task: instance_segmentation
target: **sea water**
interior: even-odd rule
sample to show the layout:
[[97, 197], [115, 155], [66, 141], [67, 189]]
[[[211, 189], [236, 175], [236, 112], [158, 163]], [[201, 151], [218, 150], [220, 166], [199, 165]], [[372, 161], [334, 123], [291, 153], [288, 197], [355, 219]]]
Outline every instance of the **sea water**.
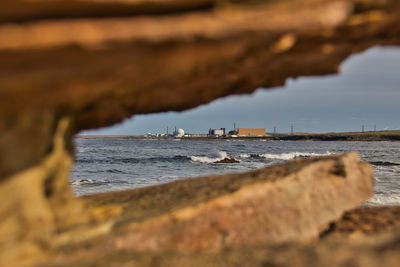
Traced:
[[[137, 188], [152, 185], [166, 183], [181, 179], [188, 179], [192, 177], [225, 173], [243, 172], [284, 162], [300, 157], [308, 157], [328, 155], [353, 151], [358, 152], [363, 160], [369, 162], [374, 166], [375, 174], [375, 196], [365, 204], [370, 205], [400, 205], [400, 142], [351, 142], [291, 141], [239, 140], [214, 140], [156, 139], [100, 138], [90, 139], [76, 138], [76, 160], [71, 179], [74, 190], [77, 196], [101, 192]], [[237, 159], [240, 163], [228, 163], [224, 164], [216, 162], [227, 157]]]

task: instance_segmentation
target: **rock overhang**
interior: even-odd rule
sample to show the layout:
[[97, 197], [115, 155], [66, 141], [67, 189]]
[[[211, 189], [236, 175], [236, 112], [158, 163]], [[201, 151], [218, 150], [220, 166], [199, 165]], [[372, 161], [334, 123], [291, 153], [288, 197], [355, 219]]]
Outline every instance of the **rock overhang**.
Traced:
[[[76, 17], [72, 11], [69, 15], [45, 19], [46, 8], [42, 18], [33, 14], [25, 23], [10, 19], [0, 24], [0, 52], [3, 61], [0, 69], [2, 114], [15, 114], [17, 110], [47, 109], [62, 115], [71, 115], [77, 119], [77, 130], [110, 125], [134, 114], [186, 109], [209, 102], [218, 97], [238, 93], [249, 93], [260, 87], [268, 88], [284, 84], [287, 78], [308, 75], [323, 75], [337, 72], [340, 64], [346, 57], [374, 45], [398, 44], [399, 31], [397, 26], [399, 10], [397, 1], [383, 1], [340, 0], [334, 1], [308, 0], [304, 1], [253, 1], [252, 5], [243, 1], [229, 1], [228, 5], [216, 4], [221, 1], [196, 1], [191, 3], [194, 7], [206, 3], [212, 6], [206, 10], [158, 15], [134, 14], [130, 16], [120, 16], [111, 9], [106, 17], [100, 18], [86, 14]], [[133, 5], [153, 2], [155, 10], [160, 2], [183, 5], [189, 1], [112, 1], [113, 5]], [[106, 10], [111, 1], [70, 1], [71, 5], [89, 4]], [[36, 5], [51, 5], [67, 1], [34, 1]], [[31, 1], [20, 1], [20, 3], [35, 6]], [[17, 104], [26, 99], [23, 106]]]
[[[33, 245], [30, 239], [0, 240], [0, 247], [7, 248], [3, 254], [15, 259], [35, 251], [42, 251], [51, 241], [38, 238], [59, 233], [89, 222], [93, 219], [85, 210], [83, 202], [74, 198], [68, 185], [68, 174], [73, 156], [72, 135], [81, 130], [111, 125], [135, 114], [188, 109], [230, 94], [250, 93], [260, 86], [268, 88], [284, 84], [287, 78], [293, 77], [336, 73], [342, 61], [350, 55], [376, 45], [400, 45], [400, 2], [395, 0], [354, 0], [226, 1], [199, 0], [195, 1], [172, 0], [168, 1], [127, 0], [113, 1], [43, 1], [22, 1], [2, 1], [0, 11], [0, 124], [0, 189], [15, 188], [14, 194], [0, 212], [10, 222], [16, 222], [12, 229], [23, 229], [19, 236], [34, 237]], [[6, 237], [10, 232], [9, 224], [2, 224], [0, 230]], [[46, 207], [40, 211], [28, 208], [37, 201], [37, 206]], [[67, 217], [67, 213], [78, 214], [75, 220]], [[27, 182], [14, 186], [19, 181]]]

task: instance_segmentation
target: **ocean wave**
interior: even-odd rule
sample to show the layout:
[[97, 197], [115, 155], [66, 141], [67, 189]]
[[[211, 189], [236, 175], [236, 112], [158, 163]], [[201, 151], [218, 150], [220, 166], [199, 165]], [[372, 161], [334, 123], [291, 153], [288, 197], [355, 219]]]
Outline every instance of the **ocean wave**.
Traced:
[[375, 161], [371, 162], [368, 162], [371, 164], [377, 166], [400, 166], [400, 163], [389, 162], [383, 161]]
[[126, 173], [124, 171], [116, 169], [107, 169], [106, 172], [109, 173], [122, 173], [120, 174]]
[[260, 159], [264, 158], [263, 155], [264, 154], [242, 154], [238, 156], [240, 157], [239, 158], [247, 159], [250, 158]]
[[331, 155], [332, 153], [328, 151], [326, 153], [322, 153], [302, 152], [293, 152], [277, 154], [242, 154], [238, 157], [243, 158], [261, 158], [275, 160], [291, 160], [299, 158], [306, 158], [324, 156]]
[[229, 158], [226, 152], [222, 151], [218, 152], [219, 156], [216, 158], [212, 158], [205, 156], [190, 156], [190, 158], [193, 162], [208, 163], [208, 164], [212, 163], [216, 163], [221, 161], [225, 159], [232, 159], [230, 158]]
[[104, 180], [100, 180], [86, 179], [80, 179], [72, 182], [72, 185], [75, 186], [94, 186], [107, 184], [108, 183]]
[[177, 156], [154, 157], [132, 158], [114, 158], [108, 157], [110, 158], [96, 159], [91, 158], [87, 159], [83, 158], [78, 158], [74, 161], [78, 164], [122, 164], [120, 163], [127, 164], [149, 163], [164, 162], [171, 162], [182, 161], [180, 162], [189, 161], [191, 157], [180, 155], [175, 155]]
[[384, 196], [374, 195], [374, 197], [367, 201], [364, 205], [369, 206], [382, 206], [386, 205], [388, 206], [399, 205], [400, 203], [400, 195], [388, 195]]
[[85, 153], [89, 151], [91, 149], [83, 147], [78, 147], [76, 150], [77, 153]]

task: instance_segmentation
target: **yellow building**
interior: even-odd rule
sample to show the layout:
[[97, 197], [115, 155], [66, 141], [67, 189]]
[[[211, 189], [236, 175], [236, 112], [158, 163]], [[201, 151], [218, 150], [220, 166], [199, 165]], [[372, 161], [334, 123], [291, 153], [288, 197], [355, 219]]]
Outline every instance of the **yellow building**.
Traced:
[[266, 129], [264, 128], [238, 128], [238, 136], [266, 136]]

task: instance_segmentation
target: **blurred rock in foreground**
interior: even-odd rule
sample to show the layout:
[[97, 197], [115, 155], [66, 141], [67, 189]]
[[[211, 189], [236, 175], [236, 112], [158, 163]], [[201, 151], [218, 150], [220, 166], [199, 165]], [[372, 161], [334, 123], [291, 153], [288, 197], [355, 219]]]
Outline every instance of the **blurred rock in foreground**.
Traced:
[[[111, 125], [136, 114], [189, 109], [227, 95], [253, 92], [258, 87], [270, 88], [284, 84], [288, 77], [337, 73], [341, 62], [351, 55], [377, 45], [400, 45], [400, 1], [396, 0], [192, 0], [0, 0], [0, 202], [0, 262], [4, 265], [45, 257], [52, 247], [89, 238], [120, 227], [105, 244], [131, 250], [140, 248], [128, 240], [143, 240], [143, 249], [156, 249], [169, 246], [179, 248], [221, 247], [225, 245], [264, 240], [302, 240], [314, 237], [329, 221], [338, 217], [343, 210], [353, 207], [369, 196], [358, 176], [368, 167], [342, 172], [340, 165], [337, 172], [319, 176], [318, 170], [309, 171], [315, 174], [311, 189], [299, 181], [298, 187], [304, 189], [304, 198], [289, 200], [297, 179], [282, 179], [290, 188], [276, 186], [273, 192], [270, 186], [255, 186], [254, 201], [271, 201], [270, 212], [280, 211], [283, 221], [270, 221], [255, 202], [248, 202], [247, 194], [253, 191], [243, 188], [244, 195], [202, 199], [205, 204], [193, 210], [186, 206], [173, 206], [177, 209], [152, 214], [152, 219], [136, 221], [124, 214], [116, 226], [112, 222], [104, 223], [104, 219], [126, 211], [120, 205], [87, 209], [83, 200], [74, 198], [68, 179], [74, 156], [72, 140], [75, 133], [87, 129]], [[282, 230], [280, 224], [289, 223], [284, 217], [299, 220], [298, 226]], [[278, 206], [272, 196], [288, 198]], [[269, 224], [270, 232], [251, 228]], [[156, 229], [163, 238], [155, 239], [152, 229]], [[166, 203], [152, 201], [154, 207], [163, 207]], [[198, 230], [186, 226], [190, 222], [199, 225]], [[333, 199], [337, 203], [328, 209], [326, 204]], [[157, 228], [163, 226], [178, 234]], [[193, 242], [185, 239], [186, 235], [194, 237]], [[307, 212], [310, 219], [298, 216]], [[360, 184], [343, 185], [357, 180]], [[219, 214], [234, 222], [229, 224]], [[343, 160], [350, 164], [352, 156]], [[195, 195], [195, 187], [187, 191]], [[157, 193], [148, 197], [157, 199]], [[271, 197], [263, 196], [266, 191]], [[371, 177], [366, 175], [364, 182]]]
[[[112, 257], [129, 252], [144, 252], [141, 257], [155, 251], [163, 255], [163, 251], [173, 251], [177, 254], [204, 250], [217, 252], [227, 247], [262, 244], [278, 244], [292, 242], [307, 242], [317, 240], [322, 232], [328, 229], [331, 223], [341, 217], [344, 212], [358, 206], [373, 195], [373, 169], [368, 163], [360, 162], [358, 155], [354, 153], [345, 155], [301, 160], [241, 174], [233, 174], [187, 179], [167, 184], [128, 191], [103, 193], [83, 198], [87, 206], [98, 214], [97, 220], [110, 226], [109, 232], [94, 238], [86, 238], [81, 234], [65, 232], [61, 242], [57, 243], [52, 253], [51, 261], [60, 257], [66, 261], [69, 253], [75, 257], [90, 258], [108, 254]], [[118, 211], [119, 215], [109, 216], [109, 211]]]
[[398, 267], [400, 259], [400, 231], [390, 231], [385, 234], [377, 235], [352, 237], [344, 236], [339, 238], [322, 240], [313, 243], [301, 244], [290, 243], [277, 245], [265, 244], [238, 246], [223, 249], [217, 252], [207, 251], [182, 252], [173, 250], [158, 252], [144, 252], [140, 253], [127, 251], [111, 252], [98, 252], [94, 251], [83, 253], [72, 250], [58, 255], [56, 259], [38, 266], [42, 267], [49, 266], [59, 267], [76, 266], [94, 266], [99, 267], [118, 266], [143, 266], [147, 267], [164, 266], [216, 266], [220, 267], [237, 266], [269, 266], [298, 267], [321, 266], [338, 267], [349, 266], [376, 267], [380, 266], [391, 267]]
[[136, 251], [170, 249], [216, 249], [235, 244], [247, 244], [267, 241], [271, 243], [294, 241], [305, 241], [317, 238], [320, 232], [328, 227], [329, 223], [339, 218], [345, 210], [352, 209], [370, 198], [373, 194], [373, 169], [369, 164], [360, 162], [358, 155], [354, 154], [318, 159], [302, 160], [242, 174], [232, 174], [183, 180], [168, 184], [124, 192], [108, 193], [87, 197], [92, 205], [98, 205], [103, 203], [122, 205], [123, 213], [117, 222], [118, 233], [106, 241], [101, 241], [119, 249]]

